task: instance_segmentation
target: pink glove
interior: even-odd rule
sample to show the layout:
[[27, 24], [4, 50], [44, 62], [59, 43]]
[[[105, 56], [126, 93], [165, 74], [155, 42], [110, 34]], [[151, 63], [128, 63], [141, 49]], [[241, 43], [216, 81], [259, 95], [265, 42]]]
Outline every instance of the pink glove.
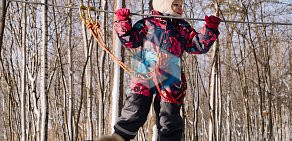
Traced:
[[116, 19], [120, 21], [128, 19], [130, 15], [130, 10], [125, 8], [121, 8], [119, 9], [115, 12], [116, 16]]
[[212, 16], [207, 17], [209, 16], [205, 16], [205, 20], [206, 24], [207, 27], [213, 29], [218, 29], [218, 27], [220, 23], [221, 19], [215, 16], [211, 15]]

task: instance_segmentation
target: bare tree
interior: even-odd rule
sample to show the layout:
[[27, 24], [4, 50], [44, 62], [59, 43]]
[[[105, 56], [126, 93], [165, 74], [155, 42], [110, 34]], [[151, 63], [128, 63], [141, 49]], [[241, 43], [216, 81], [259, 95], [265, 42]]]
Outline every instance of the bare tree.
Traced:
[[[72, 9], [69, 9], [68, 12], [69, 19], [68, 20], [68, 48], [68, 66], [69, 64], [68, 71], [69, 75], [68, 82], [68, 89], [69, 101], [68, 118], [67, 124], [68, 126], [68, 130], [69, 140], [72, 141], [73, 141], [73, 137], [74, 135], [73, 131], [74, 131], [73, 125], [74, 109], [73, 111], [74, 101], [74, 86], [73, 82], [74, 78], [74, 71], [72, 59], [73, 55], [72, 38]], [[68, 4], [72, 4], [72, 1], [70, 0], [68, 0]]]
[[[100, 56], [98, 63], [98, 67], [99, 79], [100, 94], [98, 98], [98, 109], [99, 113], [98, 122], [98, 128], [99, 134], [98, 132], [98, 137], [100, 137], [104, 134], [104, 130], [105, 126], [104, 119], [105, 114], [104, 110], [104, 106], [105, 102], [104, 103], [105, 95], [105, 74], [104, 76], [105, 70], [105, 62], [106, 56], [105, 51], [102, 51], [102, 53], [97, 55], [97, 56], [101, 55]], [[107, 26], [108, 17], [107, 13], [104, 13], [100, 15], [101, 27], [103, 30], [104, 35], [106, 35], [108, 27]], [[106, 0], [101, 0], [101, 8], [104, 10], [108, 10], [108, 1]], [[107, 36], [105, 36], [103, 38], [105, 42], [106, 44], [107, 42]], [[97, 53], [99, 53], [99, 51], [97, 48]]]
[[1, 10], [2, 8], [1, 13], [0, 30], [0, 57], [1, 55], [2, 46], [3, 40], [4, 31], [6, 16], [7, 6], [6, 2], [7, 4], [6, 0], [2, 0], [2, 4], [1, 2], [2, 7]]
[[[46, 141], [48, 138], [48, 103], [47, 80], [47, 55], [48, 37], [48, 24], [47, 15], [48, 7], [45, 5], [43, 5], [42, 8], [42, 38], [41, 57], [41, 81], [40, 85], [41, 111], [41, 125], [40, 140], [42, 141]], [[42, 3], [47, 4], [48, 1], [46, 0], [42, 0]]]
[[86, 65], [85, 82], [86, 91], [87, 99], [87, 109], [86, 107], [87, 115], [86, 114], [87, 121], [86, 126], [87, 131], [87, 135], [86, 135], [87, 140], [92, 140], [93, 136], [92, 122], [92, 74], [91, 76], [92, 70], [92, 61], [91, 57], [92, 53], [93, 42], [88, 43], [86, 28], [87, 27], [83, 26], [83, 33], [82, 31], [84, 44], [85, 56], [90, 58], [88, 58], [88, 60], [87, 67]]
[[[20, 2], [2, 0], [1, 6], [0, 35], [0, 105], [1, 109], [0, 122], [0, 140], [76, 140], [95, 139], [100, 136], [111, 133], [112, 122], [111, 118], [115, 119], [118, 115], [121, 102], [125, 96], [123, 92], [129, 87], [121, 85], [128, 82], [129, 75], [123, 76], [122, 70], [113, 80], [114, 62], [102, 49], [100, 45], [96, 45], [93, 38], [82, 27], [79, 12], [75, 7], [80, 1], [72, 0], [54, 1], [41, 1], [52, 5], [47, 7], [38, 3], [24, 4]], [[205, 15], [211, 15], [212, 7], [218, 6], [219, 17], [224, 20], [248, 21], [251, 23], [221, 23], [219, 27], [220, 34], [219, 41], [213, 48], [218, 56], [211, 53], [204, 55], [191, 55], [185, 54], [182, 58], [188, 84], [188, 88], [182, 112], [184, 123], [184, 140], [289, 140], [291, 133], [289, 129], [291, 124], [291, 52], [291, 38], [290, 25], [253, 24], [252, 22], [291, 22], [287, 16], [291, 10], [288, 3], [281, 3], [274, 1], [252, 1], [220, 0], [213, 2], [201, 0], [184, 1], [185, 12], [184, 16], [190, 18], [199, 18]], [[151, 0], [127, 1], [90, 0], [83, 3], [96, 8], [112, 11], [117, 9], [115, 3], [120, 2], [125, 3], [132, 12], [139, 13], [144, 11], [151, 10]], [[111, 13], [91, 11], [94, 18], [100, 20], [106, 45], [112, 50], [116, 49], [114, 37], [116, 33], [111, 31], [115, 16]], [[156, 131], [153, 111], [149, 115], [147, 122], [139, 131], [137, 137], [133, 140], [155, 140]], [[196, 29], [201, 27], [204, 23], [192, 20], [188, 23]], [[124, 62], [130, 65], [131, 52], [125, 49], [127, 54]], [[133, 23], [143, 16], [132, 15]], [[70, 5], [74, 8], [56, 7], [55, 5]], [[115, 90], [111, 85], [120, 80]], [[111, 94], [117, 94], [120, 98], [113, 99]], [[111, 113], [116, 106], [115, 116]], [[86, 39], [82, 37], [83, 31], [85, 31]], [[211, 124], [210, 131], [208, 127], [208, 119]], [[124, 56], [122, 51], [120, 57]], [[114, 106], [113, 101], [117, 102]], [[86, 46], [83, 41], [87, 42]], [[47, 11], [49, 7], [51, 11]]]
[[[214, 44], [214, 46], [212, 54], [212, 65], [211, 63], [212, 68], [211, 69], [209, 89], [210, 93], [209, 98], [210, 110], [209, 129], [209, 141], [211, 141], [216, 140], [216, 141], [220, 140], [220, 131], [221, 117], [221, 113], [220, 109], [221, 107], [219, 104], [221, 103], [220, 98], [221, 92], [221, 88], [220, 84], [221, 82], [221, 78], [220, 73], [221, 75], [220, 65], [219, 46], [219, 44], [218, 39]], [[219, 16], [218, 15], [218, 7], [216, 7], [220, 4], [216, 4], [215, 7], [215, 15]]]
[[[112, 99], [112, 108], [111, 112], [112, 112], [111, 118], [111, 122], [112, 132], [114, 131], [113, 128], [113, 127], [116, 122], [119, 115], [119, 111], [120, 107], [119, 108], [120, 94], [124, 93], [121, 90], [121, 85], [123, 81], [120, 80], [121, 76], [121, 70], [119, 65], [117, 64], [119, 63], [115, 63], [114, 68], [114, 78], [113, 82]], [[113, 45], [114, 49], [114, 53], [118, 59], [119, 58], [121, 61], [122, 59], [121, 53], [122, 55], [121, 48], [121, 44], [119, 40], [119, 39], [115, 33], [115, 31], [113, 31], [113, 37], [114, 41]], [[124, 0], [117, 0], [115, 3], [115, 8], [116, 10], [122, 7], [123, 7]]]
[[26, 3], [23, 3], [23, 7], [22, 10], [23, 14], [22, 27], [22, 32], [21, 49], [22, 59], [21, 57], [22, 63], [22, 67], [21, 65], [22, 70], [22, 74], [21, 79], [22, 79], [21, 86], [21, 129], [22, 131], [21, 136], [21, 140], [24, 141], [26, 140], [26, 108], [25, 110], [26, 104], [26, 69], [26, 26], [27, 22], [26, 9]]

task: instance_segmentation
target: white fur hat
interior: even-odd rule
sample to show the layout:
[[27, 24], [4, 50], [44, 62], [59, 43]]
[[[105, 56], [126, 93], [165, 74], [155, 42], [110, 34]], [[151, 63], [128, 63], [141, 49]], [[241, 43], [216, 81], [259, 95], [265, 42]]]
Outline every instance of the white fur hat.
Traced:
[[153, 9], [160, 12], [164, 14], [169, 14], [175, 16], [182, 16], [173, 11], [173, 8], [172, 10], [171, 6], [174, 1], [175, 0], [153, 0], [152, 5], [153, 5]]

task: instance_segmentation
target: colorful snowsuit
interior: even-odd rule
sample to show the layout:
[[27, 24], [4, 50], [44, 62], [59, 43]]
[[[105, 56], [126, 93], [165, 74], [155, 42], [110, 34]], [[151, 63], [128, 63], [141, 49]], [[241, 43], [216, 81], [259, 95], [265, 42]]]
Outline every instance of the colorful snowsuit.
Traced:
[[[153, 95], [156, 94], [156, 97], [154, 101], [154, 107], [157, 119], [157, 125], [159, 132], [159, 136], [160, 140], [177, 141], [181, 139], [183, 128], [183, 123], [180, 114], [180, 108], [184, 98], [184, 92], [186, 88], [185, 79], [182, 75], [181, 68], [181, 57], [184, 51], [191, 54], [200, 54], [207, 53], [219, 34], [218, 29], [211, 29], [205, 26], [202, 28], [201, 33], [197, 33], [186, 21], [179, 19], [159, 18], [150, 16], [139, 21], [132, 27], [131, 24], [131, 18], [124, 21], [117, 21], [115, 24], [116, 30], [123, 46], [127, 48], [138, 48], [142, 50], [133, 57], [137, 64], [137, 72], [146, 73], [154, 69], [157, 63], [159, 63], [160, 76], [159, 79], [161, 83], [159, 85], [160, 92], [158, 92], [157, 85], [151, 80], [141, 80], [133, 78], [130, 85], [131, 90], [131, 94], [127, 96], [124, 108], [123, 108], [121, 116], [115, 127], [115, 132], [127, 139], [134, 138], [139, 128], [145, 123], [151, 104]], [[157, 11], [152, 11], [152, 15], [161, 15], [163, 14]], [[160, 59], [159, 61], [156, 54], [161, 51]]]

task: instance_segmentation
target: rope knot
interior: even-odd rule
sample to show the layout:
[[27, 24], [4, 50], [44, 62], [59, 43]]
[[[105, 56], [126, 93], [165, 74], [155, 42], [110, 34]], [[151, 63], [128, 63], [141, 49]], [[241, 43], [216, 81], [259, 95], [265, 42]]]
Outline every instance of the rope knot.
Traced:
[[92, 23], [89, 23], [85, 26], [89, 29], [92, 29], [93, 25]]
[[99, 29], [100, 28], [100, 24], [97, 22], [96, 22], [93, 27], [95, 30]]

